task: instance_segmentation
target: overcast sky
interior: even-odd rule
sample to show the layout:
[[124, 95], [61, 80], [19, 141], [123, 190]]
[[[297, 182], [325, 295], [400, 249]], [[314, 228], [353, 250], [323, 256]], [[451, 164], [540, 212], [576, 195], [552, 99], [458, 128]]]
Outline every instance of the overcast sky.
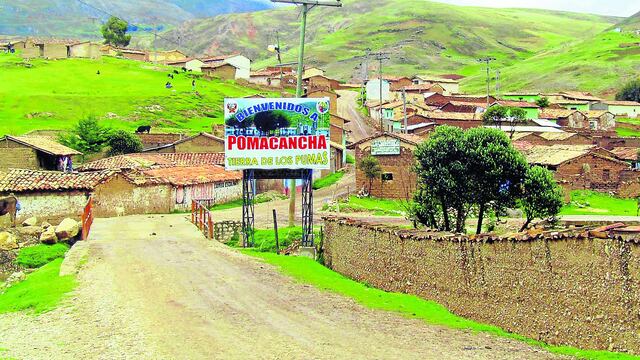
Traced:
[[618, 16], [627, 17], [632, 15], [640, 11], [640, 1], [634, 0], [609, 0], [605, 1], [599, 0], [501, 0], [434, 0], [436, 1], [460, 5], [466, 5], [492, 7], [513, 7], [536, 8], [560, 10]]

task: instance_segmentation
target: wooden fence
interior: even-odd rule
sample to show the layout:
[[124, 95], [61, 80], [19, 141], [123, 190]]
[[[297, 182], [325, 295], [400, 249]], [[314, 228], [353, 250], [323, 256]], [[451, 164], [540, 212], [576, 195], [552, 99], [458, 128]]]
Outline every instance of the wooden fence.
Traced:
[[84, 209], [83, 214], [81, 219], [82, 227], [82, 240], [87, 240], [94, 219], [93, 208], [93, 199], [94, 198], [90, 197]]
[[192, 200], [191, 222], [197, 226], [210, 240], [213, 239], [214, 232], [214, 228], [213, 223], [211, 212], [201, 203], [195, 200]]

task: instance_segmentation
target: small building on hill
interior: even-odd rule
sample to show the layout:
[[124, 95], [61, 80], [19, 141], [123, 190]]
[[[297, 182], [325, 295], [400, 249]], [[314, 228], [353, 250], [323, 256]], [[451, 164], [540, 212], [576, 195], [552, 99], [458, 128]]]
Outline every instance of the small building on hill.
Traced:
[[186, 69], [187, 71], [196, 72], [201, 72], [202, 66], [206, 65], [200, 60], [195, 58], [186, 58], [186, 59], [175, 61], [171, 61], [167, 63], [167, 65], [175, 67], [182, 68]]
[[149, 61], [149, 56], [148, 52], [141, 50], [118, 48], [119, 49], [115, 49], [116, 56], [120, 56], [126, 59], [138, 61]]
[[171, 62], [180, 61], [187, 59], [187, 56], [179, 50], [173, 49], [175, 50], [161, 51], [150, 51], [148, 55], [148, 61], [157, 62], [167, 64]]
[[339, 89], [340, 85], [339, 81], [329, 78], [323, 75], [315, 75], [307, 77], [303, 77], [303, 82], [307, 89], [307, 91], [322, 90], [331, 91]]
[[232, 66], [237, 69], [235, 73], [235, 79], [241, 79], [250, 80], [251, 68], [251, 60], [240, 54], [236, 53], [234, 54], [213, 56], [201, 59], [205, 66], [212, 65], [214, 66], [219, 65], [227, 64]]
[[606, 100], [592, 104], [590, 108], [591, 110], [608, 111], [619, 117], [635, 118], [640, 115], [640, 103], [632, 101], [621, 101]]
[[414, 85], [431, 84], [437, 84], [441, 86], [444, 90], [444, 95], [456, 94], [460, 93], [459, 86], [459, 81], [454, 79], [446, 78], [442, 78], [425, 75], [417, 75], [412, 78]]
[[[416, 175], [412, 170], [415, 162], [413, 153], [418, 144], [422, 142], [422, 138], [412, 135], [385, 132], [376, 134], [349, 145], [348, 148], [355, 150], [356, 163], [360, 163], [362, 159], [370, 155], [377, 159], [382, 169], [382, 177], [372, 180], [370, 195], [376, 197], [382, 198], [403, 199], [407, 200], [411, 198], [416, 186]], [[356, 173], [356, 181], [357, 191], [369, 192], [370, 181], [357, 166]]]
[[198, 134], [175, 142], [170, 144], [144, 150], [144, 152], [153, 153], [218, 153], [224, 151], [224, 139], [215, 136], [211, 134], [202, 132]]
[[172, 144], [178, 141], [189, 137], [188, 135], [180, 133], [136, 133], [135, 135], [140, 139], [143, 145], [143, 150], [159, 147], [167, 145]]
[[70, 171], [73, 169], [73, 157], [83, 154], [73, 149], [69, 148], [50, 139], [45, 137], [19, 136], [10, 136], [8, 135], [0, 139], [0, 149], [2, 149], [2, 156], [0, 156], [0, 170], [12, 168], [19, 168], [35, 170]]
[[366, 97], [366, 102], [380, 102], [382, 98], [382, 102], [389, 101], [391, 98], [390, 87], [390, 83], [386, 80], [382, 79], [382, 88], [380, 88], [380, 79], [372, 79], [367, 81], [365, 85]]
[[213, 79], [214, 78], [225, 80], [233, 80], [238, 78], [238, 74], [236, 73], [240, 70], [236, 66], [226, 63], [213, 63], [211, 64], [206, 64], [201, 67], [201, 71], [205, 77]]

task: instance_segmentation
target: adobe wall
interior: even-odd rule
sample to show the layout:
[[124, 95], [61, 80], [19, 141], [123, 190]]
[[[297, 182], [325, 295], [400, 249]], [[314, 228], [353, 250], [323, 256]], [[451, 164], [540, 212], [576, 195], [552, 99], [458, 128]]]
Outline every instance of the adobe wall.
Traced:
[[640, 283], [640, 245], [636, 242], [613, 239], [596, 239], [577, 233], [559, 233], [512, 239], [470, 239], [465, 236], [417, 231], [368, 224], [347, 219], [326, 218], [324, 246], [326, 265], [338, 272], [353, 279], [387, 291], [408, 293], [439, 302], [455, 314], [481, 322], [495, 325], [509, 331], [552, 344], [563, 344], [584, 348], [640, 352], [640, 299], [638, 295]]
[[94, 191], [94, 215], [97, 217], [111, 217], [118, 216], [118, 208], [124, 209], [125, 215], [146, 214], [163, 214], [170, 213], [173, 209], [173, 200], [170, 186], [165, 184], [159, 185], [139, 186], [135, 186], [120, 176], [116, 176], [107, 182], [96, 187]]
[[[401, 146], [401, 155], [395, 155], [375, 156], [379, 162], [383, 173], [393, 173], [393, 181], [381, 181], [380, 177], [373, 181], [370, 195], [374, 197], [397, 199], [406, 199], [411, 198], [416, 186], [417, 180], [416, 175], [413, 171], [414, 160], [413, 151], [409, 148]], [[356, 166], [356, 193], [362, 189], [369, 190], [369, 181], [361, 170], [359, 166]], [[356, 146], [356, 158], [358, 162], [372, 153], [370, 147], [364, 149]]]
[[35, 170], [40, 168], [35, 150], [27, 147], [21, 147], [4, 148], [4, 142], [0, 148], [0, 170], [6, 170], [12, 168], [30, 169]]
[[175, 147], [175, 153], [205, 153], [224, 152], [224, 143], [204, 136], [198, 136], [191, 140], [176, 144]]
[[[589, 189], [597, 191], [617, 191], [621, 183], [621, 173], [628, 169], [628, 165], [591, 155], [587, 155], [567, 162], [559, 166], [555, 172], [555, 178], [560, 182], [566, 182], [572, 185], [572, 189]], [[583, 169], [583, 164], [588, 164], [590, 168], [589, 172], [585, 173]], [[608, 179], [605, 172], [608, 172]]]
[[67, 217], [76, 219], [80, 219], [84, 208], [88, 200], [88, 198], [84, 192], [74, 191], [68, 192], [52, 192], [30, 193], [15, 193], [21, 205], [21, 209], [16, 216], [19, 223], [31, 217], [37, 217], [39, 221], [45, 221], [55, 224]]

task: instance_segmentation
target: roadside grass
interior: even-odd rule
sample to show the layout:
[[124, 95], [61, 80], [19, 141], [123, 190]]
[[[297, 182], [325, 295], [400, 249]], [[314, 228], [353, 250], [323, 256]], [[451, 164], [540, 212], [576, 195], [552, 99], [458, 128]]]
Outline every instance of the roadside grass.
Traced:
[[443, 306], [433, 301], [423, 299], [413, 295], [387, 292], [357, 282], [327, 268], [314, 260], [304, 257], [285, 256], [251, 250], [241, 250], [242, 253], [261, 259], [267, 263], [275, 266], [283, 273], [302, 283], [310, 284], [321, 290], [336, 293], [353, 299], [367, 308], [396, 312], [410, 318], [420, 319], [429, 324], [445, 326], [456, 329], [466, 329], [480, 332], [484, 332], [521, 341], [534, 346], [542, 347], [553, 353], [574, 356], [584, 359], [602, 360], [617, 359], [637, 359], [637, 357], [625, 354], [593, 350], [584, 350], [567, 346], [553, 346], [516, 334], [510, 333], [498, 327], [479, 323], [453, 314]]
[[[268, 202], [276, 200], [280, 200], [288, 198], [284, 194], [265, 193], [259, 194], [254, 198], [254, 204], [259, 204]], [[209, 209], [211, 211], [217, 211], [226, 210], [234, 208], [242, 207], [243, 203], [243, 199], [239, 199], [231, 201], [224, 203], [212, 205]]]
[[55, 308], [75, 287], [77, 283], [75, 279], [72, 275], [64, 276], [59, 276], [60, 267], [63, 260], [59, 258], [43, 266], [27, 276], [25, 280], [14, 285], [9, 288], [2, 294], [0, 294], [0, 313], [14, 312], [28, 310], [36, 314], [49, 311]]
[[38, 268], [58, 258], [63, 258], [65, 254], [69, 249], [68, 245], [62, 243], [58, 243], [53, 245], [40, 244], [38, 245], [27, 247], [21, 249], [16, 259], [17, 264], [27, 268]]
[[325, 204], [322, 210], [325, 211], [345, 213], [354, 212], [370, 212], [377, 216], [405, 216], [405, 205], [402, 201], [369, 197], [363, 197], [361, 198], [353, 195], [347, 200], [340, 200], [337, 205], [333, 205]]
[[340, 171], [336, 171], [338, 172], [333, 173], [321, 178], [314, 181], [312, 186], [314, 190], [316, 190], [331, 186], [338, 182], [344, 176], [344, 172]]
[[[18, 135], [34, 130], [67, 130], [79, 120], [93, 114], [100, 120], [101, 124], [118, 129], [134, 130], [141, 125], [152, 125], [157, 132], [191, 132], [210, 131], [212, 123], [222, 123], [222, 105], [224, 97], [240, 97], [261, 92], [253, 88], [240, 86], [233, 81], [205, 80], [195, 74], [185, 73], [174, 74], [174, 80], [167, 77], [174, 69], [169, 67], [136, 61], [107, 57], [98, 60], [82, 59], [49, 60], [33, 59], [27, 63], [15, 54], [0, 54], [0, 136], [5, 134]], [[191, 82], [195, 78], [198, 95], [192, 91]], [[170, 80], [174, 88], [166, 89], [164, 85]]]
[[640, 131], [632, 129], [620, 127], [616, 127], [616, 132], [618, 136], [623, 137], [640, 137]]
[[608, 215], [631, 216], [636, 216], [637, 212], [637, 203], [635, 199], [623, 199], [610, 196], [610, 195], [593, 191], [581, 190], [571, 191], [571, 203], [562, 208], [560, 215]]
[[[276, 253], [275, 232], [273, 229], [254, 229], [254, 235], [255, 247], [251, 250], [258, 252]], [[278, 238], [279, 248], [283, 249], [291, 245], [293, 241], [302, 239], [302, 226], [297, 226], [295, 227], [283, 227], [278, 229]], [[242, 248], [242, 241], [238, 236], [227, 243], [228, 246], [238, 248]], [[318, 235], [316, 230], [316, 236]]]
[[350, 154], [347, 154], [346, 157], [346, 163], [349, 164], [355, 164], [356, 161], [354, 156]]

